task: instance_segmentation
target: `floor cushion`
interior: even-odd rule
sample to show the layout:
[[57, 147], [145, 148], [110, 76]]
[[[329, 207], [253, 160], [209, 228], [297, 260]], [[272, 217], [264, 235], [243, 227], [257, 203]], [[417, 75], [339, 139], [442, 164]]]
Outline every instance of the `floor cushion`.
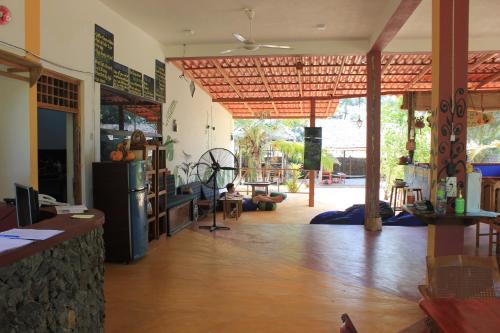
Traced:
[[271, 192], [270, 195], [270, 197], [282, 196], [284, 201], [286, 198], [287, 200], [287, 194], [282, 192]]
[[258, 209], [264, 211], [272, 211], [276, 210], [277, 206], [276, 203], [268, 202], [259, 202], [258, 205]]

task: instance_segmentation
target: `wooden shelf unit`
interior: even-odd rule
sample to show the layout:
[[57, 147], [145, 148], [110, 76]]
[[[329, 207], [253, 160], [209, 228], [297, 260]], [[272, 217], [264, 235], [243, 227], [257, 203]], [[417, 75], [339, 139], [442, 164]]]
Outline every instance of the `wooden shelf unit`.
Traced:
[[166, 166], [167, 155], [166, 154], [166, 146], [159, 146], [157, 152], [158, 156], [157, 160], [158, 160], [157, 176], [158, 182], [157, 192], [158, 194], [157, 198], [158, 202], [158, 234], [166, 233], [167, 215], [167, 176], [170, 174]]
[[149, 240], [158, 239], [161, 233], [165, 232], [164, 227], [166, 223], [167, 209], [167, 175], [170, 173], [166, 167], [166, 147], [154, 145], [142, 145], [140, 146], [132, 146], [131, 148], [136, 154], [137, 158], [142, 159], [146, 161], [146, 175], [147, 181], [150, 185], [150, 189], [147, 196], [149, 205], [151, 205], [152, 213], [148, 214], [149, 234]]
[[158, 209], [158, 146], [154, 145], [143, 145], [139, 146], [132, 146], [131, 149], [135, 153], [137, 158], [145, 161], [146, 175], [146, 180], [149, 184], [149, 193], [147, 194], [148, 204], [148, 212], [147, 216], [149, 228], [149, 235], [148, 237], [149, 241], [159, 238]]

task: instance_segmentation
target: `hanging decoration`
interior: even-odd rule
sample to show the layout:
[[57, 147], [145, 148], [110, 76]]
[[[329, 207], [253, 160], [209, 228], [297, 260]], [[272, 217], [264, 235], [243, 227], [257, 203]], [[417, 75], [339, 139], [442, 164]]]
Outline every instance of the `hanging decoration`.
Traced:
[[414, 123], [415, 128], [419, 129], [420, 134], [421, 133], [421, 129], [425, 127], [426, 125], [425, 126], [424, 116], [420, 116], [422, 117], [416, 117], [415, 120], [415, 125]]
[[9, 23], [11, 19], [11, 13], [9, 9], [5, 6], [1, 5], [3, 6], [0, 6], [0, 25], [5, 25]]

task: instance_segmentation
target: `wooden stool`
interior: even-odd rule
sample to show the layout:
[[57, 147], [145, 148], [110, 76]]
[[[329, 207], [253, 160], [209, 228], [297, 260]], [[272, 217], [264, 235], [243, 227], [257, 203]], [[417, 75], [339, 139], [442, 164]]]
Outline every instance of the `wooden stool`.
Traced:
[[[407, 186], [405, 185], [393, 185], [391, 188], [390, 202], [390, 206], [394, 211], [398, 210], [402, 210], [401, 206], [406, 203], [406, 192]], [[399, 199], [399, 207], [398, 204], [398, 197]], [[393, 199], [394, 201], [394, 206], [393, 203]], [[400, 197], [402, 196], [403, 198]]]
[[406, 188], [405, 191], [405, 198], [407, 197], [409, 193], [413, 192], [414, 193], [415, 201], [421, 201], [423, 200], [422, 189], [418, 188]]
[[232, 199], [218, 199], [223, 202], [223, 217], [224, 221], [227, 217], [231, 215], [232, 208], [234, 207], [236, 211], [236, 215], [235, 217], [237, 221], [242, 212], [242, 202], [243, 202], [242, 198], [236, 198]]

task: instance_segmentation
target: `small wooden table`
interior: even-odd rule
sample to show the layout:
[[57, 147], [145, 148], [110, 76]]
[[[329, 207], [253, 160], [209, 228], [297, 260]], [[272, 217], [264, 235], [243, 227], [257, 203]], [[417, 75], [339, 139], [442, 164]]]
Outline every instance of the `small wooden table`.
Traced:
[[224, 198], [219, 199], [223, 204], [223, 219], [225, 220], [228, 215], [229, 217], [233, 206], [236, 210], [236, 221], [241, 215], [242, 211], [242, 207], [243, 197], [238, 197], [226, 198], [222, 197]]
[[500, 331], [500, 300], [492, 298], [490, 299], [464, 299], [442, 298], [436, 299], [425, 299], [420, 301], [419, 304], [423, 311], [430, 317], [442, 333], [496, 333]]
[[247, 182], [242, 185], [252, 186], [252, 197], [254, 197], [256, 188], [264, 188], [265, 190], [266, 195], [269, 194], [268, 188], [271, 183], [272, 182]]

